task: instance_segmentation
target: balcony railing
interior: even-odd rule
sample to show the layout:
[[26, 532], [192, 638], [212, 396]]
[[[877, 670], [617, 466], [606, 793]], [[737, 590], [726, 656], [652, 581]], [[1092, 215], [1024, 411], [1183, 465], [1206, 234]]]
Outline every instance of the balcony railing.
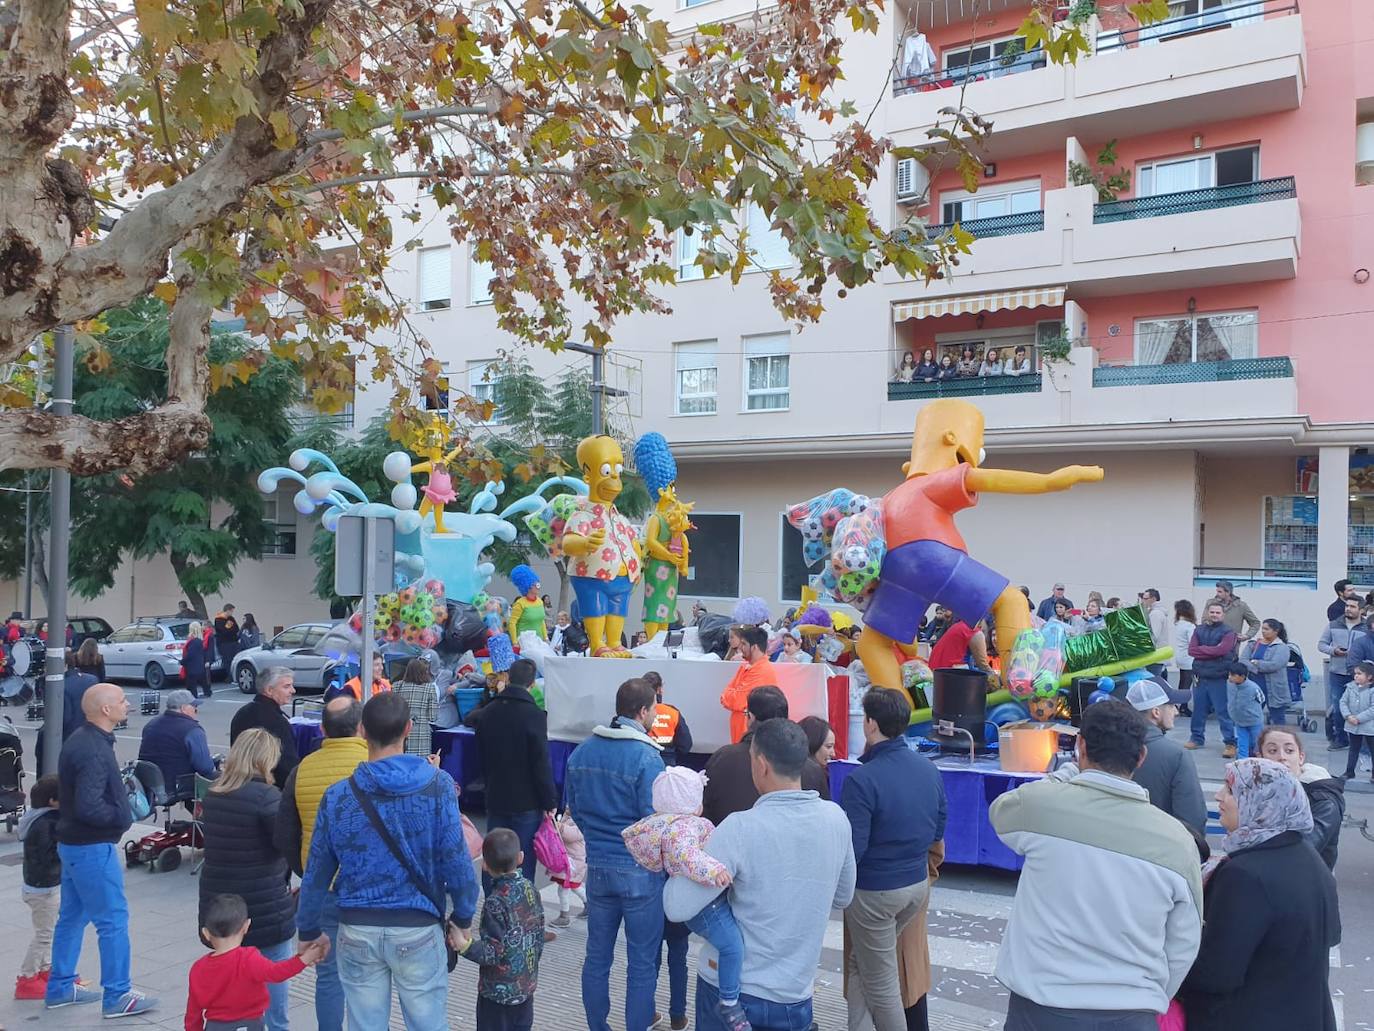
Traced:
[[1095, 224], [1109, 223], [1208, 210], [1296, 198], [1295, 179], [1290, 176], [1247, 183], [1183, 191], [1095, 204], [1093, 219]]
[[947, 397], [963, 397], [1001, 394], [1040, 393], [1043, 378], [1040, 373], [1017, 376], [976, 377], [930, 382], [923, 381], [910, 383], [894, 382], [888, 384], [888, 401]]
[[923, 92], [959, 86], [967, 82], [992, 79], [1045, 67], [1046, 57], [1044, 50], [1036, 49], [1021, 53], [1010, 59], [998, 57], [950, 69], [935, 69], [919, 75], [894, 78], [894, 97], [913, 92]]
[[1298, 0], [1241, 0], [1221, 7], [1210, 8], [1199, 13], [1176, 16], [1146, 26], [1099, 33], [1095, 53], [1100, 54], [1146, 45], [1261, 21], [1266, 18], [1299, 13]]
[[1237, 588], [1259, 588], [1270, 587], [1315, 589], [1317, 585], [1315, 563], [1292, 562], [1258, 568], [1250, 567], [1224, 567], [1206, 566], [1194, 567], [1194, 583], [1195, 587], [1213, 588], [1218, 579], [1229, 579]]
[[957, 224], [977, 239], [1044, 231], [1044, 211], [1032, 211], [970, 220], [959, 223], [945, 223], [929, 225], [926, 229], [927, 237], [933, 239], [950, 230]]
[[1093, 368], [1093, 387], [1105, 387], [1156, 385], [1207, 382], [1224, 382], [1241, 380], [1293, 378], [1293, 370], [1290, 358], [1285, 356], [1198, 362], [1185, 362], [1153, 365], [1107, 366]]

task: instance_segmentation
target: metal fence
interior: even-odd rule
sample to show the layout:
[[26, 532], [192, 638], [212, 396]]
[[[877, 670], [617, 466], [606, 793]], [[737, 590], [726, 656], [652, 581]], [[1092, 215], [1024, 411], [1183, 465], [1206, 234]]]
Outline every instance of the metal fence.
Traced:
[[963, 397], [999, 394], [1023, 394], [1041, 392], [1042, 378], [1040, 373], [1018, 376], [974, 377], [940, 381], [907, 383], [895, 382], [888, 384], [888, 400], [928, 399], [946, 397]]
[[953, 68], [932, 70], [919, 75], [894, 78], [893, 96], [919, 91], [930, 91], [962, 85], [967, 82], [1001, 77], [1046, 67], [1046, 54], [1041, 48], [1021, 53], [1010, 59], [998, 57]]
[[1044, 211], [1032, 211], [970, 220], [956, 223], [945, 223], [928, 225], [926, 230], [928, 238], [934, 238], [952, 229], [955, 225], [959, 225], [976, 239], [1004, 236], [1044, 231]]
[[1290, 358], [1285, 356], [1198, 362], [1184, 362], [1153, 365], [1105, 366], [1093, 368], [1093, 387], [1108, 387], [1210, 382], [1223, 382], [1240, 380], [1293, 378], [1293, 370]]
[[1295, 179], [1290, 176], [1254, 182], [1176, 192], [1101, 203], [1094, 206], [1093, 220], [1095, 224], [1109, 223], [1231, 207], [1296, 197]]
[[1298, 0], [1242, 0], [1219, 7], [1211, 7], [1198, 13], [1175, 16], [1141, 27], [1132, 27], [1109, 33], [1100, 34], [1093, 53], [1102, 54], [1199, 34], [1258, 22], [1266, 18], [1299, 13]]

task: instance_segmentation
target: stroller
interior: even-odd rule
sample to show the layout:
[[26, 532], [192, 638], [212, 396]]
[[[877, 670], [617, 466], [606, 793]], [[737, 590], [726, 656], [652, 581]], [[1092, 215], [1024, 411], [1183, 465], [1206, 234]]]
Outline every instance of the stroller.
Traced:
[[1310, 679], [1310, 674], [1301, 651], [1296, 644], [1289, 643], [1290, 655], [1289, 662], [1286, 670], [1294, 714], [1300, 730], [1305, 733], [1316, 733], [1319, 726], [1318, 721], [1309, 715], [1304, 707], [1304, 686]]
[[13, 830], [26, 808], [27, 797], [23, 787], [24, 771], [22, 767], [23, 749], [22, 742], [10, 716], [0, 717], [0, 816], [4, 822], [6, 830]]

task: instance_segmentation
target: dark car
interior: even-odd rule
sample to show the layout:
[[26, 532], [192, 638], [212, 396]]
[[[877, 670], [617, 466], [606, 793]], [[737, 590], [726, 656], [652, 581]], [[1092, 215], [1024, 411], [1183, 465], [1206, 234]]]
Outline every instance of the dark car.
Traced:
[[[71, 616], [68, 621], [72, 636], [70, 647], [77, 650], [84, 641], [90, 639], [100, 643], [114, 631], [111, 625], [101, 617]], [[24, 620], [21, 624], [26, 636], [36, 636], [40, 625], [46, 626], [47, 621], [42, 619]]]

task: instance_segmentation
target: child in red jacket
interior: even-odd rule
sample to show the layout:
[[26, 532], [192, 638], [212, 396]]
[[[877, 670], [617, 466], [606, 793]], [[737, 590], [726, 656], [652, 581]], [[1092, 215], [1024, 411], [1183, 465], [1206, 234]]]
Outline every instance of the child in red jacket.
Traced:
[[328, 955], [329, 939], [325, 935], [302, 945], [297, 956], [277, 962], [267, 960], [257, 948], [241, 946], [250, 924], [245, 901], [239, 895], [218, 895], [209, 903], [202, 932], [215, 951], [194, 963], [189, 973], [189, 991], [185, 1022], [186, 1031], [267, 1031], [264, 1018], [270, 1003], [266, 985], [287, 980]]

